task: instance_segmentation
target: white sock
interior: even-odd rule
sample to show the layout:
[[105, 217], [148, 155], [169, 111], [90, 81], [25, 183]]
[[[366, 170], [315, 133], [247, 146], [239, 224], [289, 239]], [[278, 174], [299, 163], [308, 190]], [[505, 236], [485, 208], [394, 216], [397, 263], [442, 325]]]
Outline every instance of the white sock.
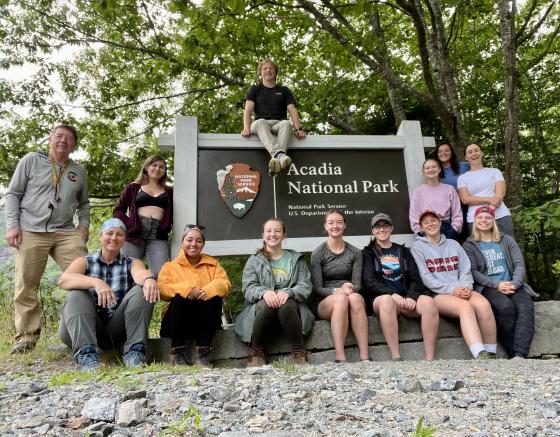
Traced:
[[484, 344], [484, 348], [487, 352], [495, 354], [496, 352], [497, 354], [497, 344]]
[[471, 353], [475, 359], [478, 356], [481, 351], [485, 351], [486, 350], [484, 345], [481, 343], [474, 343], [470, 348]]

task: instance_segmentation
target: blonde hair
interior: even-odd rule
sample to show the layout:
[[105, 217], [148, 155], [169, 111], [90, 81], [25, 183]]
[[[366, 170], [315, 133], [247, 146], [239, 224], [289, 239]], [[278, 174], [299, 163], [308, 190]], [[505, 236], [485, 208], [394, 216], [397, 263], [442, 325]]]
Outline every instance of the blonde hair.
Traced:
[[151, 165], [156, 162], [162, 161], [165, 166], [165, 171], [163, 175], [158, 182], [159, 186], [164, 186], [167, 179], [167, 165], [166, 160], [162, 156], [156, 155], [150, 155], [145, 161], [137, 177], [133, 182], [141, 185], [150, 181], [147, 172], [147, 168]]
[[[272, 222], [277, 222], [281, 224], [284, 236], [286, 233], [286, 228], [285, 223], [281, 220], [277, 218], [270, 218], [263, 223], [262, 228], [262, 232], [260, 233], [264, 233], [264, 229], [267, 223]], [[263, 239], [263, 247], [258, 249], [257, 248], [256, 254], [262, 253], [266, 258], [270, 260], [271, 258], [270, 252], [267, 249], [266, 243]]]
[[277, 64], [273, 62], [273, 61], [269, 59], [265, 59], [260, 62], [259, 63], [257, 67], [257, 72], [258, 76], [261, 76], [261, 72], [262, 68], [265, 64], [270, 64], [274, 67], [275, 71], [275, 77], [277, 77], [279, 72], [279, 70]]
[[[498, 225], [494, 217], [492, 217], [493, 221], [493, 226], [491, 230], [491, 241], [496, 242], [500, 242], [500, 234]], [[471, 237], [476, 241], [481, 241], [481, 232], [477, 229], [476, 224], [476, 222], [473, 222], [472, 232], [471, 233]]]

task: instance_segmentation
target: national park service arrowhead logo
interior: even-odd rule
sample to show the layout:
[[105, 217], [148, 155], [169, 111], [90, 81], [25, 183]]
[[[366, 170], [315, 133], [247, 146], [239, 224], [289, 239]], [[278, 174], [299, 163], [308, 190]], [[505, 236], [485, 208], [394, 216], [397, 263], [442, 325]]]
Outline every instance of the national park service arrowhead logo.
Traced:
[[258, 193], [260, 184], [260, 172], [255, 170], [251, 170], [250, 165], [242, 163], [234, 163], [227, 166], [223, 169], [217, 171], [217, 179], [219, 191], [222, 198], [229, 209], [236, 217], [241, 218], [249, 211]]

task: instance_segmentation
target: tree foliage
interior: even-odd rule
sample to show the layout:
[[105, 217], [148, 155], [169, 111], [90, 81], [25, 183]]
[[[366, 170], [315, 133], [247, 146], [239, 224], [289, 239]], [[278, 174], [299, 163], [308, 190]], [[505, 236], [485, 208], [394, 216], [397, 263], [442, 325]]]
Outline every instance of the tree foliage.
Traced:
[[[280, 81], [292, 88], [299, 102], [305, 129], [312, 133], [392, 134], [401, 119], [420, 119], [425, 134], [450, 139], [461, 148], [470, 140], [482, 144], [489, 164], [503, 168], [515, 195], [509, 201], [523, 211], [544, 207], [559, 196], [559, 97], [558, 73], [560, 10], [557, 0], [498, 1], [484, 0], [200, 0], [5, 0], [0, 2], [0, 69], [32, 67], [33, 75], [19, 80], [0, 79], [0, 139], [6, 147], [0, 148], [0, 181], [7, 183], [18, 159], [30, 149], [41, 147], [53, 123], [63, 120], [78, 124], [93, 197], [111, 199], [133, 178], [141, 162], [157, 145], [157, 134], [172, 127], [176, 114], [198, 115], [201, 131], [237, 133], [242, 129], [241, 111], [247, 87], [258, 80], [255, 69], [258, 60], [272, 57], [280, 66]], [[529, 249], [535, 235], [542, 241], [548, 236], [546, 226], [538, 231], [527, 226]], [[556, 243], [550, 254], [553, 261], [560, 259]], [[534, 215], [520, 214], [521, 224]]]

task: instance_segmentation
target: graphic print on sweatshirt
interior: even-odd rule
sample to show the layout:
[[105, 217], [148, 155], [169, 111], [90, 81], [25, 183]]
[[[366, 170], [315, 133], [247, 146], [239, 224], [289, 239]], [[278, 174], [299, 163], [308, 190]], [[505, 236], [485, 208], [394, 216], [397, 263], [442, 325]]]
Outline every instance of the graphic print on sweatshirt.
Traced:
[[441, 258], [426, 259], [426, 264], [428, 268], [429, 272], [433, 273], [436, 272], [441, 272], [459, 270], [459, 260], [458, 256], [453, 256], [449, 257]]

